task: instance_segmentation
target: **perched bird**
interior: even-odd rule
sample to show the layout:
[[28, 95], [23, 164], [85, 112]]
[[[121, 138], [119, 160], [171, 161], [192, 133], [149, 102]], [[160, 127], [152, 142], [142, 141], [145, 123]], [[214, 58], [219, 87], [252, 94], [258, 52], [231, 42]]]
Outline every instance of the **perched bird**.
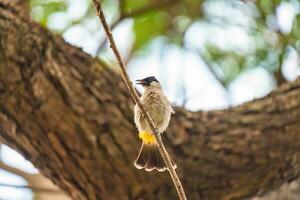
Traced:
[[[137, 84], [143, 85], [144, 91], [140, 99], [145, 109], [153, 120], [158, 129], [158, 134], [162, 134], [168, 127], [172, 112], [174, 113], [172, 106], [164, 93], [163, 94], [162, 88], [158, 80], [154, 76], [150, 76], [140, 80], [137, 80]], [[161, 172], [167, 170], [166, 165], [160, 154], [156, 140], [150, 127], [149, 126], [145, 117], [138, 105], [135, 105], [134, 110], [134, 120], [139, 132], [139, 137], [142, 141], [142, 145], [134, 164], [136, 168], [140, 169], [144, 169], [147, 171], [151, 171], [155, 169]], [[172, 160], [174, 169], [176, 166]]]

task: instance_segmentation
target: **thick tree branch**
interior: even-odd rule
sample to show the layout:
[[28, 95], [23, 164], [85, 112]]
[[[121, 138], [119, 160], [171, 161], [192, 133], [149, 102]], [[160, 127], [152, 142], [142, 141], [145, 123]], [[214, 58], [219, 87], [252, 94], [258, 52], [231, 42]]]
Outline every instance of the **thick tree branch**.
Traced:
[[30, 13], [29, 9], [29, 5], [27, 0], [2, 0], [4, 4], [5, 3], [13, 7], [17, 10], [18, 10], [18, 13], [21, 14], [26, 17], [29, 17], [29, 13]]
[[[176, 193], [169, 181], [167, 174], [161, 173], [150, 176], [145, 172], [135, 170], [132, 162], [138, 151], [139, 144], [132, 114], [133, 105], [120, 76], [111, 69], [100, 64], [96, 59], [67, 44], [59, 37], [53, 35], [28, 19], [19, 16], [18, 11], [0, 0], [0, 140], [22, 153], [28, 159], [45, 175], [71, 195], [73, 199], [85, 200], [110, 199], [176, 199]], [[178, 108], [167, 134], [167, 143], [179, 166], [178, 173], [184, 184], [189, 198], [195, 200], [202, 198], [206, 200], [217, 199], [227, 200], [234, 199], [241, 199], [270, 191], [277, 188], [284, 183], [298, 178], [300, 174], [300, 80], [284, 85], [266, 97], [228, 110], [207, 112], [191, 112]]]

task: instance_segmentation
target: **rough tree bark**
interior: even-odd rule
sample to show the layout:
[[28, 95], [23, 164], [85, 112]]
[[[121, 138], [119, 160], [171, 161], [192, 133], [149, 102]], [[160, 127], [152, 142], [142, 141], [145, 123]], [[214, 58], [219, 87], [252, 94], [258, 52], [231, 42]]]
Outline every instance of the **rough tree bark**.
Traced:
[[[76, 199], [82, 200], [113, 199], [176, 199], [176, 194], [167, 173], [148, 173], [134, 169], [132, 162], [136, 155], [140, 144], [133, 122], [132, 110], [133, 104], [118, 73], [78, 49], [67, 44], [58, 36], [53, 35], [18, 12], [15, 8], [0, 0], [0, 135], [0, 139], [20, 152], [36, 166], [45, 175]], [[165, 137], [168, 148], [179, 166], [178, 171], [187, 193], [189, 199], [221, 200], [241, 199], [270, 191], [300, 176], [300, 79], [290, 84], [285, 84], [266, 97], [240, 106], [222, 111], [202, 112], [191, 112], [178, 108]]]

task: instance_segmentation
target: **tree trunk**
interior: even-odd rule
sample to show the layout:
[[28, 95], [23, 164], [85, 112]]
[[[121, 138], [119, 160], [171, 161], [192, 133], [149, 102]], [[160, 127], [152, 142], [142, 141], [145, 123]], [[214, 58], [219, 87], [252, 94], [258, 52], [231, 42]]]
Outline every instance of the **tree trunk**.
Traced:
[[[34, 164], [40, 171], [72, 196], [75, 200], [124, 199], [176, 199], [176, 194], [168, 173], [146, 172], [134, 168], [133, 163], [141, 143], [137, 136], [137, 131], [134, 125], [132, 112], [133, 104], [119, 73], [76, 48], [64, 43], [61, 38], [50, 33], [24, 16], [20, 16], [15, 8], [0, 0], [0, 138], [7, 144], [16, 149]], [[266, 97], [228, 110], [207, 112], [191, 112], [177, 108], [170, 127], [164, 137], [167, 146], [178, 166], [178, 171], [189, 199], [218, 200], [241, 199], [270, 191], [298, 177], [300, 173], [300, 79], [292, 83], [284, 85]]]

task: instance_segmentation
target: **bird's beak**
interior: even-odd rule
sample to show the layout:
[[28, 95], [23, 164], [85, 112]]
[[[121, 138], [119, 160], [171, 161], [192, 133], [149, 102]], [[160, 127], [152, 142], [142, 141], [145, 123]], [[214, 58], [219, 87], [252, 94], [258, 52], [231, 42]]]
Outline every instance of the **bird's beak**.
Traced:
[[143, 80], [136, 80], [136, 84], [145, 85], [145, 81]]

